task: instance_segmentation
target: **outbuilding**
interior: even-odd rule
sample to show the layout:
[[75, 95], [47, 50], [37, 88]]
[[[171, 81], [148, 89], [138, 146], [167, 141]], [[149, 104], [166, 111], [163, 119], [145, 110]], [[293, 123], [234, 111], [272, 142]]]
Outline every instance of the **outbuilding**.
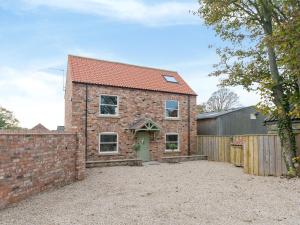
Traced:
[[247, 107], [241, 107], [233, 109], [227, 111], [215, 112], [210, 112], [198, 114], [197, 119], [197, 135], [235, 135], [258, 134], [266, 134], [267, 130], [264, 124], [266, 117], [256, 110], [254, 106]]

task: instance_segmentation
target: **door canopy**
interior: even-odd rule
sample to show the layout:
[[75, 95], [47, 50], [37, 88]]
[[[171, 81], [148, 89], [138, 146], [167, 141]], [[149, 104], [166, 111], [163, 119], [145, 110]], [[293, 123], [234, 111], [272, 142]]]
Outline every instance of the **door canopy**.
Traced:
[[129, 130], [130, 130], [135, 134], [140, 131], [149, 131], [156, 132], [160, 131], [160, 127], [154, 122], [150, 119], [143, 118], [138, 120], [129, 126]]

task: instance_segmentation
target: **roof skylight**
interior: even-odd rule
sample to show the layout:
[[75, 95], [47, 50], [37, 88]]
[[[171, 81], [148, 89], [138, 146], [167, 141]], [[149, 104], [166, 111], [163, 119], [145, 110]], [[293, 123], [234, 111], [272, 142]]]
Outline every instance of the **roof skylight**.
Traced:
[[164, 75], [165, 80], [168, 82], [174, 83], [178, 83], [178, 82], [175, 77], [167, 75]]

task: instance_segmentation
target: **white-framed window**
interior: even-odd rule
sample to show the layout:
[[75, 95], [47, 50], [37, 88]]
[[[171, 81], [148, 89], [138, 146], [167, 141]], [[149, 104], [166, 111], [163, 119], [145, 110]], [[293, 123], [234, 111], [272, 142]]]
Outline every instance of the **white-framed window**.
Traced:
[[118, 134], [114, 132], [105, 132], [99, 134], [99, 153], [102, 154], [112, 154], [118, 153]]
[[165, 117], [170, 119], [174, 119], [179, 118], [179, 101], [175, 100], [166, 100], [165, 103]]
[[178, 133], [167, 133], [165, 136], [165, 151], [179, 151], [179, 137]]
[[99, 107], [100, 115], [103, 116], [118, 116], [119, 110], [119, 98], [118, 96], [110, 95], [100, 95], [99, 103]]

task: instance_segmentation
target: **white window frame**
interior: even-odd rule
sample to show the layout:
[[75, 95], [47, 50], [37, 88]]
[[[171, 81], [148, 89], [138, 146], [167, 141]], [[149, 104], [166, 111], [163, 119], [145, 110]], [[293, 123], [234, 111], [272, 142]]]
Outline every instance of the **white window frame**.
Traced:
[[[175, 120], [178, 120], [180, 117], [180, 104], [179, 100], [165, 100], [164, 115], [166, 119], [173, 120], [171, 119]], [[167, 107], [167, 102], [169, 101], [177, 101], [178, 105], [178, 113], [177, 117], [168, 117], [167, 114], [167, 109], [170, 109], [168, 108]]]
[[[166, 133], [165, 136], [165, 152], [180, 152], [180, 138], [179, 133]], [[170, 149], [166, 149], [167, 139], [167, 135], [177, 135], [178, 139], [177, 143], [178, 141], [178, 149], [174, 150]]]
[[[118, 117], [119, 115], [119, 96], [115, 95], [105, 94], [101, 94], [99, 97], [99, 115], [102, 117]], [[116, 114], [101, 114], [101, 105], [113, 106], [117, 106], [116, 109]], [[105, 104], [101, 104], [101, 97], [104, 96], [117, 97], [117, 105]]]
[[[103, 155], [112, 154], [118, 154], [119, 152], [119, 137], [117, 132], [101, 132], [103, 133], [99, 133], [98, 137], [99, 141], [98, 139], [99, 145], [99, 154]], [[116, 143], [117, 144], [116, 149], [116, 151], [111, 151], [101, 152], [101, 135], [116, 135], [117, 137], [117, 142], [104, 142], [107, 144], [112, 144]]]

